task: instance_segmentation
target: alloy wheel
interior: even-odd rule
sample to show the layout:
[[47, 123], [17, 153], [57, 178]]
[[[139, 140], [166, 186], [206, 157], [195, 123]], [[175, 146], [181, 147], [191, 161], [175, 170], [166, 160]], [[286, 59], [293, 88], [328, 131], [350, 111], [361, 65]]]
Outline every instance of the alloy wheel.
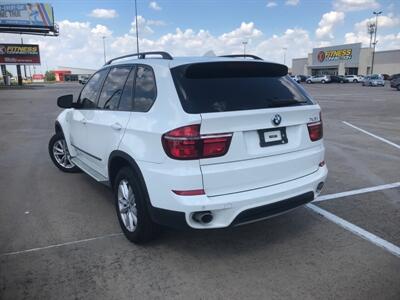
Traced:
[[64, 139], [60, 139], [55, 142], [53, 146], [53, 155], [58, 164], [63, 167], [67, 169], [71, 169], [72, 168], [76, 166], [71, 162], [71, 158], [67, 147], [66, 142]]
[[134, 232], [137, 226], [138, 219], [138, 215], [136, 205], [135, 196], [131, 187], [129, 183], [126, 179], [122, 179], [118, 186], [118, 193], [117, 195], [118, 199], [118, 203], [119, 213], [122, 221], [126, 229], [131, 232]]

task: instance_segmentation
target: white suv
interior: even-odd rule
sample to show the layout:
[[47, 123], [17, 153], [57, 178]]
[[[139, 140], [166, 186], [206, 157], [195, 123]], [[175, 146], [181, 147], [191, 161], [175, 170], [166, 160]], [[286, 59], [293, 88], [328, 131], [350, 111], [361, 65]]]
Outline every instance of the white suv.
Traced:
[[76, 102], [72, 102], [72, 94], [58, 98], [58, 105], [65, 109], [57, 118], [54, 135], [49, 142], [49, 153], [56, 166], [66, 172], [84, 171], [98, 181], [109, 185], [114, 190], [117, 215], [123, 231], [128, 239], [136, 243], [151, 239], [160, 224], [174, 227], [203, 229], [227, 227], [253, 222], [279, 214], [311, 201], [319, 194], [327, 175], [324, 155], [323, 134], [320, 107], [305, 91], [288, 76], [286, 66], [264, 61], [254, 56], [244, 59], [243, 55], [224, 57], [173, 58], [166, 52], [140, 53], [137, 59], [117, 58], [109, 62], [89, 79]]

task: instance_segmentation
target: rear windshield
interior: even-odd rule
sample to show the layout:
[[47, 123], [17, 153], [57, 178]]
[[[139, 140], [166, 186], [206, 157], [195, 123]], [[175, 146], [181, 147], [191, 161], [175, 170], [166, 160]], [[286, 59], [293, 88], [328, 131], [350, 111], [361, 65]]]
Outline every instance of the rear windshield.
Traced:
[[205, 113], [260, 109], [275, 107], [303, 105], [309, 105], [313, 103], [302, 88], [287, 75], [287, 67], [278, 64], [254, 62], [213, 62], [211, 63], [204, 63], [190, 64], [176, 67], [171, 70], [174, 81], [183, 109], [188, 113]]

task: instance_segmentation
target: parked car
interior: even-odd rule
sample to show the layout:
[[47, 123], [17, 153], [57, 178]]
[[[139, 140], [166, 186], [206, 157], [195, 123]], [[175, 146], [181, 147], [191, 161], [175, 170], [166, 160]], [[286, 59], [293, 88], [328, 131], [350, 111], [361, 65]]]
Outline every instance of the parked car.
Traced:
[[309, 77], [305, 75], [298, 75], [296, 76], [300, 77], [301, 82], [306, 82], [306, 79]]
[[372, 74], [374, 75], [366, 76], [364, 79], [362, 83], [363, 86], [384, 86], [385, 84], [385, 82], [382, 76], [377, 74]]
[[[58, 107], [64, 108], [55, 122], [55, 133], [50, 140], [48, 150], [53, 163], [62, 171], [71, 173], [82, 171], [112, 188], [117, 217], [124, 234], [132, 242], [143, 242], [152, 238], [160, 225], [182, 228], [208, 229], [232, 226], [258, 221], [289, 210], [311, 201], [320, 193], [327, 175], [324, 157], [323, 131], [320, 106], [288, 76], [286, 66], [257, 58], [252, 61], [238, 57], [222, 57], [174, 58], [166, 52], [139, 53], [137, 60], [123, 56], [109, 61], [90, 78], [75, 103], [71, 94], [57, 99]], [[159, 54], [162, 59], [154, 59]]]
[[400, 76], [396, 76], [398, 77], [394, 77], [392, 80], [391, 78], [390, 85], [392, 88], [396, 88], [399, 92], [400, 90]]
[[307, 77], [306, 83], [310, 84], [313, 83], [323, 83], [323, 84], [331, 82], [331, 76], [329, 75], [319, 75], [315, 76], [312, 76], [308, 78]]
[[400, 73], [396, 74], [391, 75], [389, 80], [391, 80], [396, 79], [400, 77]]
[[83, 85], [86, 84], [89, 78], [90, 77], [84, 76], [82, 76], [78, 81], [79, 83]]
[[349, 82], [348, 78], [344, 77], [346, 76], [338, 75], [330, 75], [331, 79], [332, 82], [343, 83], [347, 83]]
[[349, 82], [358, 83], [358, 82], [362, 82], [363, 78], [357, 75], [346, 75], [345, 77], [347, 78]]
[[298, 83], [302, 82], [301, 81], [301, 78], [297, 75], [291, 75], [291, 78], [297, 82]]

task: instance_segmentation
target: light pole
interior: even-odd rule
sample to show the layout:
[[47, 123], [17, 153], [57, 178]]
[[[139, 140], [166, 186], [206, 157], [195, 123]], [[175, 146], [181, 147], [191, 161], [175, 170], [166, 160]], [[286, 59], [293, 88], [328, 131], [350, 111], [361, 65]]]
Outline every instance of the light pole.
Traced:
[[373, 14], [374, 14], [376, 19], [375, 24], [374, 40], [373, 47], [372, 59], [371, 70], [371, 74], [373, 74], [374, 64], [375, 49], [376, 47], [377, 42], [376, 40], [378, 25], [378, 16], [382, 14], [382, 11], [376, 12], [374, 10]]
[[103, 49], [104, 63], [106, 63], [106, 54], [105, 39], [107, 37], [104, 36], [102, 37], [103, 41]]
[[284, 52], [283, 53], [283, 60], [285, 66], [286, 64], [286, 53], [287, 49], [288, 48], [284, 47], [282, 48]]
[[245, 59], [246, 55], [246, 45], [249, 43], [246, 41], [244, 41], [242, 42], [243, 46], [243, 56]]

